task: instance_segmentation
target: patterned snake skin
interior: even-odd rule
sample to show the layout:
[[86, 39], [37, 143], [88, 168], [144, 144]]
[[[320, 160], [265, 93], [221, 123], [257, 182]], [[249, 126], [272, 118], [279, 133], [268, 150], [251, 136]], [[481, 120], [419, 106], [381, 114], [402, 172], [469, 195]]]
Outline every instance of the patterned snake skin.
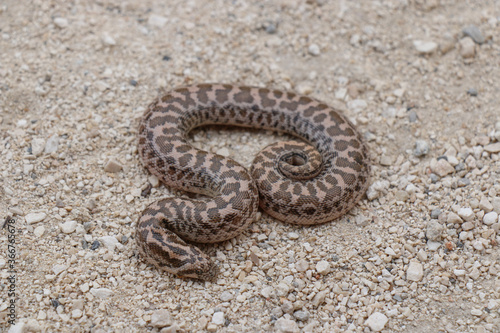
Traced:
[[[203, 194], [202, 198], [196, 199], [173, 197], [154, 202], [145, 209], [137, 224], [136, 238], [139, 250], [146, 260], [161, 269], [179, 276], [214, 281], [219, 269], [202, 251], [186, 242], [209, 243], [225, 241], [238, 235], [254, 220], [259, 205], [266, 213], [279, 220], [300, 225], [311, 225], [334, 220], [352, 208], [365, 192], [368, 184], [369, 168], [366, 148], [360, 135], [345, 117], [325, 104], [310, 98], [292, 93], [262, 88], [217, 84], [200, 84], [173, 90], [152, 103], [145, 113], [139, 128], [139, 153], [146, 168], [169, 187], [188, 192]], [[224, 124], [274, 130], [291, 134], [303, 140], [282, 142], [270, 145], [257, 155], [250, 172], [231, 159], [194, 148], [186, 139], [189, 131], [196, 127], [209, 124]]]

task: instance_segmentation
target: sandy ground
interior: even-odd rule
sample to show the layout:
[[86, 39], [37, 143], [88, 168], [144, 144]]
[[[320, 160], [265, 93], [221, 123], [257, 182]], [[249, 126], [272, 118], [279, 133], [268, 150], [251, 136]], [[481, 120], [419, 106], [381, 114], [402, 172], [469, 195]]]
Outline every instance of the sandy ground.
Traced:
[[[370, 332], [500, 332], [499, 228], [500, 198], [500, 3], [496, 1], [423, 0], [305, 1], [177, 0], [161, 1], [4, 1], [0, 1], [0, 214], [4, 227], [0, 233], [0, 332], [9, 330], [9, 320], [16, 315], [12, 332], [160, 332]], [[181, 280], [145, 264], [138, 255], [133, 235], [137, 218], [148, 202], [173, 194], [160, 184], [144, 197], [142, 191], [155, 181], [140, 164], [136, 146], [137, 123], [148, 104], [162, 91], [181, 85], [202, 82], [226, 82], [291, 90], [310, 95], [343, 110], [367, 140], [373, 165], [371, 183], [367, 195], [351, 213], [333, 223], [303, 228], [278, 222], [265, 215], [238, 238], [205, 249], [221, 267], [221, 275], [215, 284]], [[198, 147], [228, 155], [248, 167], [258, 150], [283, 137], [262, 131], [214, 127], [194, 131], [191, 141]], [[9, 253], [16, 259], [11, 268]]]

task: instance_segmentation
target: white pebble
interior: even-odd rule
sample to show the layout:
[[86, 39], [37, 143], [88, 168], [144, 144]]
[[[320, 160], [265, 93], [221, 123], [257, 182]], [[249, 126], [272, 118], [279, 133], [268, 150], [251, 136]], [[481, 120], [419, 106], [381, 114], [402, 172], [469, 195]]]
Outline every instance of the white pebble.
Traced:
[[453, 271], [455, 275], [455, 276], [459, 277], [457, 276], [465, 276], [466, 271], [461, 269], [454, 269], [454, 271]]
[[47, 214], [42, 212], [38, 212], [40, 213], [30, 213], [25, 216], [25, 221], [26, 219], [27, 224], [32, 224], [43, 221], [46, 218]]
[[234, 298], [233, 294], [230, 293], [232, 292], [226, 291], [225, 291], [221, 293], [220, 297], [221, 301], [226, 302], [227, 302], [233, 299]]
[[329, 273], [330, 271], [330, 263], [324, 260], [320, 260], [316, 265], [316, 271], [320, 274], [325, 275]]
[[466, 221], [470, 221], [473, 220], [474, 216], [475, 216], [474, 213], [471, 208], [467, 207], [463, 207], [459, 209], [458, 214], [462, 219]]
[[290, 333], [300, 332], [298, 325], [295, 321], [283, 318], [279, 318], [275, 323], [275, 328], [277, 332]]
[[45, 233], [45, 229], [43, 225], [41, 226], [39, 226], [35, 228], [33, 232], [35, 236], [40, 237]]
[[78, 224], [77, 221], [72, 220], [60, 224], [60, 228], [63, 233], [68, 234], [72, 233], [75, 231]]
[[104, 45], [108, 46], [112, 46], [116, 45], [116, 43], [115, 39], [110, 36], [111, 35], [105, 34], [101, 37], [101, 38]]
[[432, 161], [431, 159], [430, 167], [432, 171], [436, 174], [441, 177], [443, 177], [454, 172], [455, 170], [445, 159], [441, 159], [439, 160], [433, 159]]
[[277, 296], [284, 296], [288, 295], [290, 287], [285, 283], [279, 283], [276, 288], [276, 292]]
[[318, 56], [320, 53], [320, 49], [318, 45], [316, 44], [311, 44], [308, 48], [309, 55], [310, 54], [314, 56]]
[[172, 321], [171, 316], [169, 311], [165, 309], [160, 309], [162, 310], [158, 310], [154, 311], [151, 317], [151, 325], [154, 327], [162, 328], [163, 327], [170, 326], [172, 325]]
[[490, 144], [484, 147], [484, 149], [486, 152], [493, 153], [499, 153], [500, 151], [500, 142], [498, 142], [496, 143]]
[[68, 25], [68, 20], [66, 18], [58, 17], [54, 19], [54, 23], [57, 27], [62, 28], [66, 28]]
[[275, 297], [276, 296], [276, 292], [275, 291], [272, 287], [268, 286], [265, 286], [261, 291], [261, 295], [265, 298]]
[[388, 321], [388, 318], [383, 314], [379, 312], [374, 312], [374, 313], [370, 315], [368, 319], [365, 321], [365, 325], [369, 327], [372, 331], [377, 332], [381, 331], [384, 328]]
[[484, 215], [483, 219], [483, 223], [487, 225], [490, 225], [498, 221], [498, 213], [494, 212], [496, 211], [492, 211]]
[[423, 265], [420, 263], [415, 261], [411, 261], [409, 264], [407, 271], [407, 280], [413, 281], [417, 282], [421, 280], [423, 276]]
[[438, 45], [437, 43], [430, 41], [415, 40], [414, 42], [413, 40], [413, 44], [416, 50], [421, 54], [430, 54], [434, 52], [437, 49]]
[[299, 235], [295, 232], [289, 232], [288, 234], [288, 238], [291, 240], [295, 240], [299, 238]]
[[309, 263], [306, 260], [302, 259], [296, 262], [295, 267], [298, 272], [302, 272], [306, 271], [309, 267]]
[[447, 223], [451, 223], [455, 224], [456, 223], [460, 224], [464, 222], [463, 221], [457, 214], [453, 212], [449, 212], [447, 216]]
[[123, 168], [123, 166], [117, 161], [113, 159], [111, 159], [107, 161], [104, 167], [104, 171], [106, 172], [115, 173], [121, 171]]
[[113, 295], [114, 293], [113, 291], [107, 288], [92, 288], [91, 287], [90, 292], [95, 297], [104, 299], [109, 297]]
[[212, 317], [212, 323], [216, 324], [217, 325], [223, 325], [225, 322], [224, 313], [222, 312], [215, 312]]
[[114, 251], [115, 248], [119, 243], [115, 236], [103, 236], [99, 238], [99, 241], [107, 248], [111, 251]]
[[32, 154], [35, 156], [39, 156], [44, 150], [45, 144], [45, 140], [40, 138], [36, 138], [32, 140], [31, 144], [32, 150]]
[[167, 22], [169, 20], [165, 17], [159, 15], [153, 14], [148, 18], [148, 24], [152, 26], [161, 27], [163, 27]]
[[471, 37], [464, 37], [466, 38], [462, 38], [459, 42], [460, 48], [460, 53], [463, 58], [471, 58], [475, 56], [475, 44]]
[[349, 101], [347, 104], [348, 109], [354, 112], [359, 112], [367, 108], [368, 105], [366, 101], [362, 99], [354, 99], [356, 100]]
[[67, 270], [68, 266], [63, 264], [57, 264], [53, 266], [52, 271], [53, 271], [55, 275], [59, 275], [62, 272], [66, 270]]
[[44, 150], [46, 154], [49, 154], [57, 151], [58, 150], [59, 142], [59, 137], [56, 135], [52, 135], [47, 141], [45, 145], [45, 149]]

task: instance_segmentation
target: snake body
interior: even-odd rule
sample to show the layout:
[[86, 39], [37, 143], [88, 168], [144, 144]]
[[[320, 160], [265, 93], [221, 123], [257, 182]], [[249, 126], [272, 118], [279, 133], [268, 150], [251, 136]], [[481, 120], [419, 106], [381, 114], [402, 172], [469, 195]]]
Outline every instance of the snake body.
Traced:
[[[151, 263], [159, 268], [182, 277], [213, 280], [218, 272], [217, 266], [197, 247], [186, 242], [205, 243], [220, 242], [234, 237], [240, 233], [254, 220], [259, 205], [269, 215], [279, 220], [300, 225], [311, 225], [334, 220], [352, 208], [365, 192], [368, 184], [369, 168], [366, 146], [352, 124], [339, 112], [319, 101], [298, 94], [263, 88], [217, 84], [199, 84], [176, 89], [167, 93], [149, 105], [140, 123], [138, 149], [144, 166], [167, 186], [187, 192], [204, 194], [198, 199], [180, 197], [166, 198], [150, 204], [141, 215], [137, 224], [136, 239], [140, 253]], [[267, 129], [291, 134], [302, 140], [276, 143], [267, 147], [256, 156], [250, 172], [232, 159], [194, 148], [187, 140], [188, 132], [196, 127], [210, 124], [222, 124]]]

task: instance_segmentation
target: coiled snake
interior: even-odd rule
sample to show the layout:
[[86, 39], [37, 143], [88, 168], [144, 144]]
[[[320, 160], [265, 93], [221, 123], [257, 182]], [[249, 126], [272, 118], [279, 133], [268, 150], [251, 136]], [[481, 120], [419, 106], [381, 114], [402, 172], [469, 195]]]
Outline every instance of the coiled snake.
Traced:
[[[259, 205], [269, 215], [279, 220], [300, 225], [311, 225], [334, 220], [352, 208], [364, 193], [368, 185], [369, 169], [367, 152], [360, 135], [345, 117], [325, 104], [306, 96], [263, 88], [217, 84], [199, 84], [176, 89], [164, 95], [149, 105], [140, 123], [138, 150], [145, 167], [166, 185], [176, 189], [206, 195], [200, 199], [178, 198], [166, 198], [152, 203], [144, 210], [137, 224], [136, 239], [140, 253], [151, 263], [161, 269], [179, 276], [213, 281], [218, 272], [217, 266], [198, 248], [185, 242], [210, 243], [225, 241], [238, 235], [253, 221]], [[282, 142], [270, 145], [256, 156], [250, 172], [231, 159], [194, 148], [186, 139], [189, 131], [196, 127], [209, 124], [225, 124], [267, 129], [289, 133], [303, 140]]]

